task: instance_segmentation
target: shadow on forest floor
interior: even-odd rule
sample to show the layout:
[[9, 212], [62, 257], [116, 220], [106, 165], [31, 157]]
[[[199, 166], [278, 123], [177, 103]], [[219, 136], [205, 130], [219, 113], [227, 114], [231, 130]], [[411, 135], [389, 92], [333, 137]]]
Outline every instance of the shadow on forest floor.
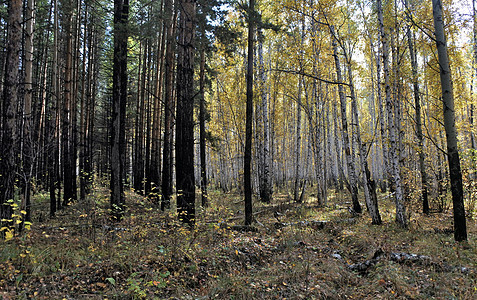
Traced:
[[78, 203], [63, 210], [53, 219], [45, 219], [47, 204], [39, 201], [31, 230], [6, 242], [2, 242], [0, 253], [0, 299], [167, 299], [375, 299], [379, 298], [424, 299], [477, 299], [477, 228], [474, 220], [468, 220], [469, 241], [464, 243], [453, 242], [451, 213], [424, 215], [412, 213], [409, 230], [404, 230], [394, 223], [393, 204], [388, 197], [380, 196], [380, 208], [384, 223], [380, 226], [370, 225], [371, 221], [367, 214], [353, 218], [347, 209], [346, 194], [331, 193], [326, 207], [318, 208], [311, 197], [303, 204], [291, 203], [285, 195], [277, 195], [271, 204], [255, 203], [255, 231], [237, 231], [243, 221], [243, 203], [238, 195], [210, 192], [210, 208], [198, 211], [197, 225], [192, 229], [177, 223], [174, 213], [163, 213], [145, 198], [132, 193], [127, 194], [127, 214], [121, 223], [110, 224], [108, 217], [108, 192], [97, 187], [86, 202]]

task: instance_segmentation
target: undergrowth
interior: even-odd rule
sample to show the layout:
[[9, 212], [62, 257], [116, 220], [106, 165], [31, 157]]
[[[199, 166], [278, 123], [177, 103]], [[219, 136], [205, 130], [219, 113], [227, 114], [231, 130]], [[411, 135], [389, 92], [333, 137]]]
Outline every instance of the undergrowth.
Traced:
[[[374, 226], [367, 214], [356, 217], [349, 214], [346, 194], [331, 193], [326, 207], [318, 207], [311, 197], [303, 204], [292, 203], [286, 195], [277, 194], [270, 204], [254, 202], [256, 232], [237, 231], [233, 226], [243, 223], [243, 203], [240, 196], [211, 191], [209, 195], [210, 207], [198, 210], [197, 225], [192, 228], [180, 224], [172, 211], [162, 212], [146, 199], [131, 192], [127, 194], [127, 213], [120, 223], [110, 223], [108, 215], [108, 194], [106, 189], [97, 187], [87, 200], [74, 204], [59, 212], [55, 218], [47, 219], [41, 216], [47, 215], [47, 197], [42, 196], [42, 208], [37, 210], [30, 230], [3, 243], [0, 252], [0, 299], [243, 299], [430, 299], [477, 299], [476, 267], [477, 257], [476, 223], [470, 218], [468, 222], [469, 242], [454, 243], [452, 233], [452, 216], [449, 212], [426, 215], [412, 213], [409, 230], [404, 230], [395, 224], [393, 205], [390, 198], [380, 194], [379, 203], [384, 225]], [[424, 260], [398, 261], [391, 259], [393, 253], [419, 254]], [[351, 265], [373, 260], [372, 265], [361, 271], [352, 270]]]

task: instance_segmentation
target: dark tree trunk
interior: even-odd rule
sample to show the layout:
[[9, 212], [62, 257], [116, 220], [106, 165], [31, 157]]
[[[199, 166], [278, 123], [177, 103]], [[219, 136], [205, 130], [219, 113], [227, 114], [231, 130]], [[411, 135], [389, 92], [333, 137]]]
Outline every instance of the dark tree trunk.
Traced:
[[158, 57], [156, 73], [156, 80], [154, 96], [154, 104], [153, 121], [152, 138], [151, 161], [151, 166], [152, 170], [150, 175], [151, 177], [151, 192], [149, 196], [155, 204], [159, 204], [159, 193], [161, 169], [161, 141], [160, 137], [161, 131], [162, 103], [161, 98], [162, 100], [163, 74], [165, 40], [165, 27], [163, 26], [160, 36], [161, 36], [160, 41], [157, 46], [157, 55]]
[[71, 53], [72, 49], [71, 24], [71, 11], [65, 15], [66, 20], [65, 24], [66, 32], [65, 70], [64, 73], [65, 79], [64, 85], [61, 120], [61, 159], [63, 186], [63, 199], [62, 206], [67, 206], [72, 198], [72, 190], [70, 174], [71, 165], [69, 153], [69, 142], [70, 110], [72, 75], [71, 77], [72, 69], [72, 57]]
[[457, 141], [457, 132], [455, 126], [455, 112], [454, 105], [453, 88], [447, 50], [447, 44], [444, 29], [444, 23], [442, 13], [442, 4], [441, 0], [432, 0], [434, 21], [435, 33], [439, 64], [440, 68], [440, 74], [444, 115], [444, 123], [447, 141], [447, 154], [453, 203], [454, 219], [454, 237], [456, 241], [462, 241], [467, 240], [467, 234], [465, 212], [463, 197], [463, 193], [462, 176]]
[[34, 10], [34, 0], [27, 0], [24, 19], [26, 24], [25, 37], [25, 62], [24, 105], [24, 109], [23, 114], [24, 118], [23, 139], [23, 165], [24, 189], [22, 203], [21, 207], [26, 213], [20, 228], [23, 228], [25, 221], [31, 222], [31, 181], [33, 177], [33, 173], [34, 161], [33, 156], [35, 153], [33, 139], [34, 135], [32, 107], [33, 93], [33, 42], [35, 15]]
[[195, 189], [194, 166], [194, 122], [193, 118], [194, 98], [193, 79], [194, 81], [194, 52], [195, 24], [196, 4], [195, 0], [182, 0], [180, 7], [179, 32], [178, 44], [177, 83], [177, 104], [176, 127], [176, 148], [175, 146], [176, 161], [177, 208], [179, 217], [184, 223], [195, 224]]
[[111, 196], [110, 203], [114, 221], [119, 221], [122, 217], [125, 201], [124, 194], [123, 179], [125, 164], [126, 141], [125, 140], [125, 113], [127, 98], [127, 51], [128, 31], [127, 26], [128, 22], [129, 4], [128, 0], [114, 0], [114, 46], [113, 69], [113, 98], [111, 124], [111, 179], [110, 184]]
[[199, 90], [200, 101], [199, 110], [199, 136], [200, 159], [201, 189], [201, 203], [204, 208], [208, 205], [207, 185], [206, 154], [206, 116], [205, 91], [205, 66], [206, 62], [205, 55], [205, 49], [201, 49], [200, 58]]
[[[12, 216], [12, 207], [8, 201], [13, 201], [15, 180], [17, 164], [16, 163], [17, 152], [16, 145], [16, 131], [15, 127], [16, 117], [16, 110], [18, 99], [18, 77], [20, 49], [21, 31], [21, 20], [22, 0], [11, 0], [8, 12], [8, 28], [6, 50], [6, 56], [2, 112], [2, 145], [0, 151], [0, 220], [10, 220]], [[11, 226], [11, 221], [0, 221], [1, 226]]]
[[80, 184], [79, 188], [80, 192], [80, 200], [85, 200], [86, 196], [86, 187], [87, 175], [85, 171], [86, 139], [86, 123], [87, 125], [86, 116], [87, 102], [86, 96], [87, 84], [88, 82], [86, 73], [87, 69], [86, 60], [88, 54], [87, 44], [86, 40], [91, 41], [91, 38], [86, 39], [86, 35], [89, 31], [88, 16], [88, 8], [87, 5], [85, 9], [84, 22], [84, 35], [83, 49], [82, 68], [81, 85], [80, 108], [80, 116], [79, 139], [79, 168], [80, 172], [79, 176]]
[[145, 163], [144, 174], [145, 172], [144, 181], [144, 195], [148, 196], [151, 191], [151, 171], [152, 173], [151, 164], [151, 133], [152, 129], [151, 118], [151, 104], [150, 95], [151, 85], [150, 87], [151, 80], [148, 79], [151, 78], [151, 62], [152, 56], [151, 49], [152, 49], [150, 40], [148, 40], [147, 45], [147, 55], [148, 59], [146, 69], [147, 67], [147, 83], [144, 87], [145, 92], [147, 90], [147, 94], [144, 99], [146, 107], [145, 110], [146, 116], [145, 131], [146, 129], [145, 146]]
[[162, 181], [161, 210], [169, 209], [172, 192], [172, 131], [174, 111], [173, 110], [173, 101], [174, 59], [174, 36], [175, 36], [173, 28], [173, 0], [165, 0], [164, 8], [165, 20], [166, 47], [165, 62], [165, 85], [164, 116], [164, 135], [163, 158]]
[[254, 8], [255, 4], [255, 0], [249, 0], [248, 23], [248, 43], [247, 64], [246, 87], [246, 126], [244, 160], [244, 186], [245, 208], [245, 225], [251, 225], [252, 221], [252, 211], [253, 209], [252, 202], [251, 169], [252, 145], [253, 97], [253, 80], [254, 42], [255, 22], [254, 18], [255, 14]]
[[147, 38], [141, 45], [144, 51], [140, 51], [140, 55], [143, 55], [142, 60], [139, 65], [138, 78], [138, 84], [136, 114], [135, 139], [134, 140], [135, 146], [133, 168], [133, 186], [136, 193], [143, 194], [144, 186], [144, 130], [145, 126], [144, 122], [145, 112], [145, 91], [146, 73], [147, 51]]

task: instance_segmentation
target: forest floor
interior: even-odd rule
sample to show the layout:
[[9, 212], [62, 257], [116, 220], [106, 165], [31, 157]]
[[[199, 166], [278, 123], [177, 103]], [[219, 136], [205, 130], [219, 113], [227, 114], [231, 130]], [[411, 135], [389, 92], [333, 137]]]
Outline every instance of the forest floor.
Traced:
[[105, 188], [96, 187], [87, 201], [69, 206], [52, 219], [47, 218], [47, 195], [37, 195], [33, 226], [22, 235], [0, 244], [0, 299], [101, 299], [363, 299], [477, 299], [477, 228], [475, 220], [468, 219], [469, 242], [459, 243], [453, 241], [451, 213], [433, 213], [427, 216], [415, 212], [419, 208], [412, 208], [409, 230], [401, 229], [394, 221], [394, 208], [390, 197], [379, 195], [380, 208], [384, 223], [380, 226], [371, 225], [369, 215], [354, 216], [348, 211], [347, 194], [330, 192], [327, 207], [319, 208], [310, 196], [304, 204], [292, 203], [285, 194], [277, 194], [271, 204], [255, 203], [255, 231], [240, 231], [243, 220], [243, 203], [239, 195], [210, 192], [210, 207], [198, 212], [197, 225], [192, 229], [177, 222], [174, 213], [163, 213], [147, 200], [131, 192], [127, 194], [127, 213], [121, 223], [111, 224], [108, 217], [108, 194]]

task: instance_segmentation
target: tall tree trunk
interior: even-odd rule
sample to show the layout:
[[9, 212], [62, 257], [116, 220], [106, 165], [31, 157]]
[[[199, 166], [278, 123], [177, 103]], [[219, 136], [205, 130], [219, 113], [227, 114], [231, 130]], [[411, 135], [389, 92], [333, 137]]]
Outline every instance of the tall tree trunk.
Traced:
[[184, 223], [195, 224], [195, 187], [194, 164], [194, 122], [193, 118], [194, 96], [194, 90], [193, 86], [194, 76], [194, 50], [195, 28], [196, 0], [181, 0], [179, 26], [177, 76], [177, 103], [176, 126], [176, 148], [175, 146], [176, 161], [177, 208], [179, 217]]
[[[338, 136], [339, 138], [338, 132], [340, 131], [337, 110], [337, 105], [333, 105], [333, 132], [335, 148], [337, 165], [339, 177], [339, 181], [338, 188], [343, 191], [343, 184], [346, 184], [347, 189], [351, 192], [351, 187], [348, 180], [346, 178], [344, 172], [343, 162], [341, 154], [344, 147], [339, 143], [339, 141]], [[334, 102], [336, 102], [336, 91], [335, 94], [334, 98]]]
[[375, 189], [375, 185], [370, 176], [367, 159], [367, 149], [366, 145], [362, 141], [360, 132], [358, 110], [356, 97], [354, 87], [353, 78], [350, 59], [347, 59], [348, 73], [348, 77], [351, 94], [352, 115], [353, 115], [356, 128], [356, 136], [358, 147], [360, 163], [363, 168], [364, 191], [365, 199], [367, 205], [368, 211], [372, 219], [372, 224], [379, 225], [382, 223], [381, 217], [379, 212], [376, 193]]
[[78, 110], [77, 99], [79, 84], [79, 72], [80, 50], [81, 20], [82, 1], [76, 1], [76, 6], [74, 22], [72, 57], [72, 83], [71, 106], [71, 121], [69, 147], [70, 161], [71, 163], [70, 174], [72, 190], [72, 200], [75, 201], [78, 199], [77, 194], [78, 189], [77, 182], [77, 171], [76, 173], [78, 154], [78, 130], [77, 126], [78, 120]]
[[382, 4], [381, 0], [377, 0], [378, 17], [379, 27], [382, 43], [382, 54], [385, 83], [385, 88], [386, 104], [388, 125], [390, 148], [389, 156], [391, 165], [390, 168], [391, 169], [392, 181], [395, 193], [396, 220], [401, 226], [405, 228], [408, 226], [406, 212], [403, 200], [403, 191], [399, 168], [399, 156], [398, 141], [395, 116], [393, 116], [393, 106], [391, 94], [389, 66], [389, 47], [384, 26]]
[[144, 194], [144, 170], [145, 166], [144, 161], [144, 132], [146, 124], [144, 123], [145, 113], [145, 100], [147, 65], [147, 56], [148, 40], [146, 39], [141, 42], [140, 49], [140, 59], [138, 71], [138, 84], [136, 112], [136, 117], [134, 145], [133, 178], [133, 186], [136, 193]]
[[25, 180], [24, 187], [24, 193], [23, 197], [22, 208], [26, 213], [23, 221], [31, 221], [31, 182], [33, 175], [34, 152], [33, 125], [32, 121], [33, 117], [32, 112], [33, 84], [33, 45], [35, 16], [34, 9], [35, 5], [34, 0], [27, 0], [27, 5], [24, 18], [26, 21], [25, 44], [25, 78], [24, 111], [23, 154], [23, 175]]
[[81, 84], [80, 107], [80, 118], [79, 141], [79, 167], [80, 175], [79, 173], [80, 187], [80, 200], [85, 200], [86, 196], [86, 189], [87, 175], [85, 171], [86, 139], [86, 130], [87, 126], [86, 115], [87, 104], [86, 93], [88, 80], [87, 77], [87, 65], [86, 63], [88, 55], [88, 50], [87, 46], [91, 39], [86, 37], [89, 33], [88, 16], [88, 7], [86, 3], [83, 28], [83, 48], [82, 69]]
[[2, 146], [0, 152], [0, 223], [3, 228], [6, 224], [7, 228], [12, 225], [12, 221], [2, 221], [5, 220], [11, 220], [12, 214], [12, 206], [10, 201], [13, 201], [15, 180], [17, 167], [16, 160], [17, 154], [16, 144], [17, 140], [16, 123], [16, 110], [18, 99], [18, 77], [21, 34], [21, 22], [22, 0], [11, 0], [9, 4], [8, 15], [8, 25], [6, 51], [6, 58], [2, 110]]
[[58, 12], [58, 4], [57, 0], [54, 0], [54, 21], [53, 30], [54, 34], [53, 41], [53, 48], [52, 77], [51, 100], [54, 107], [52, 110], [52, 117], [49, 123], [50, 125], [50, 138], [49, 143], [51, 143], [51, 152], [49, 156], [50, 168], [49, 180], [50, 206], [50, 217], [53, 217], [60, 206], [61, 201], [59, 197], [56, 197], [56, 191], [59, 186], [59, 182], [60, 178], [59, 173], [59, 141], [60, 137], [59, 126], [60, 107], [59, 100], [59, 88], [58, 65], [58, 37], [59, 33], [58, 20], [59, 13]]
[[144, 172], [144, 161], [143, 157], [144, 143], [144, 111], [145, 101], [144, 97], [145, 93], [146, 70], [147, 50], [147, 40], [143, 40], [140, 44], [139, 49], [140, 52], [139, 59], [137, 93], [136, 113], [135, 124], [134, 153], [134, 158], [132, 167], [133, 171], [133, 186], [136, 193], [143, 194]]
[[[349, 190], [351, 194], [353, 207], [353, 211], [357, 213], [361, 213], [362, 209], [358, 199], [358, 193], [357, 178], [354, 164], [353, 163], [352, 155], [350, 147], [350, 142], [348, 130], [347, 111], [346, 104], [347, 106], [343, 84], [339, 84], [338, 87], [341, 111], [342, 130], [343, 136], [343, 145], [346, 157], [347, 163], [349, 182]], [[337, 42], [335, 38], [334, 27], [330, 26], [331, 35], [333, 36], [332, 47], [333, 45], [333, 54], [335, 62], [336, 72], [336, 78], [339, 83], [343, 82], [341, 71], [341, 67], [339, 57], [338, 55]]]
[[[294, 202], [301, 202], [302, 198], [300, 195], [300, 189], [303, 184], [301, 177], [301, 147], [301, 121], [302, 91], [304, 80], [302, 75], [299, 75], [298, 89], [297, 93], [296, 114], [296, 126], [295, 139], [295, 150], [294, 183]], [[302, 22], [301, 35], [301, 48], [303, 48], [304, 41], [305, 35], [305, 23], [304, 18], [300, 21]], [[304, 71], [303, 70], [303, 57], [304, 55], [303, 50], [300, 50], [300, 57], [299, 61], [300, 67], [300, 72]]]
[[[416, 136], [418, 140], [419, 165], [421, 177], [421, 190], [422, 209], [424, 214], [429, 214], [429, 203], [428, 199], [427, 178], [427, 174], [425, 166], [424, 141], [422, 129], [421, 110], [420, 91], [418, 77], [418, 72], [417, 57], [416, 52], [414, 48], [414, 40], [411, 28], [408, 28], [407, 33], [407, 37], [409, 52], [411, 60], [412, 77], [415, 108]], [[405, 1], [405, 5], [408, 6], [407, 1]], [[410, 12], [409, 7], [407, 8]]]
[[170, 208], [170, 203], [172, 192], [172, 167], [171, 163], [172, 153], [172, 128], [174, 111], [173, 110], [173, 100], [174, 56], [174, 45], [173, 14], [173, 0], [165, 0], [164, 8], [165, 22], [166, 45], [165, 64], [165, 85], [164, 116], [164, 138], [163, 155], [162, 184], [161, 207], [162, 210]]
[[[477, 92], [477, 85], [475, 82], [477, 79], [477, 4], [477, 0], [473, 0], [472, 3], [473, 30], [473, 48], [472, 75], [473, 81], [471, 87], [471, 102], [469, 110], [470, 135], [472, 152], [472, 158], [473, 166], [475, 169], [476, 159], [476, 154], [477, 146], [475, 141], [474, 126], [474, 111], [475, 107], [474, 102], [474, 96]], [[475, 179], [475, 175], [473, 178]]]
[[381, 141], [383, 156], [383, 163], [384, 167], [382, 187], [382, 192], [385, 193], [390, 182], [389, 151], [388, 142], [388, 138], [385, 121], [386, 120], [383, 106], [383, 102], [382, 89], [381, 87], [382, 83], [380, 79], [381, 75], [381, 61], [380, 57], [376, 56], [376, 63], [377, 85], [377, 97], [379, 116], [380, 133], [381, 137]]
[[259, 181], [260, 200], [267, 203], [271, 201], [272, 191], [270, 168], [270, 137], [269, 130], [268, 107], [268, 100], [269, 96], [268, 89], [266, 86], [267, 82], [267, 77], [263, 57], [263, 37], [260, 30], [259, 33], [258, 46], [259, 72], [259, 76], [261, 91], [261, 98], [260, 107], [261, 119], [260, 117], [262, 131], [260, 141], [261, 146], [259, 150], [260, 155], [259, 160], [259, 168], [261, 169]]
[[148, 39], [147, 48], [147, 73], [146, 77], [147, 77], [146, 83], [144, 87], [147, 92], [144, 99], [146, 107], [145, 106], [146, 119], [145, 128], [146, 132], [145, 143], [145, 167], [144, 174], [145, 172], [144, 185], [144, 195], [146, 196], [150, 194], [152, 185], [151, 178], [151, 171], [152, 173], [151, 164], [151, 145], [152, 123], [151, 121], [152, 117], [152, 105], [151, 101], [150, 92], [152, 89], [151, 85], [152, 81], [150, 79], [152, 75], [151, 73], [153, 68], [152, 63], [152, 48], [151, 41], [152, 40]]
[[129, 4], [128, 0], [114, 0], [114, 45], [113, 68], [113, 98], [111, 122], [111, 179], [110, 183], [111, 197], [110, 202], [113, 220], [119, 221], [122, 217], [124, 210], [125, 200], [124, 195], [123, 178], [125, 163], [126, 142], [125, 137], [125, 113], [127, 98], [127, 58], [128, 24]]
[[244, 187], [245, 209], [245, 225], [251, 225], [253, 217], [252, 212], [253, 208], [252, 199], [251, 172], [252, 141], [253, 98], [253, 88], [254, 46], [255, 22], [255, 0], [249, 0], [248, 23], [247, 69], [246, 82], [246, 117], [245, 140], [244, 163]]
[[444, 124], [446, 133], [447, 145], [447, 154], [453, 203], [454, 221], [454, 240], [461, 241], [467, 240], [467, 234], [465, 212], [463, 196], [462, 176], [457, 141], [457, 132], [455, 126], [455, 114], [453, 92], [453, 88], [447, 50], [447, 44], [444, 29], [444, 23], [442, 13], [442, 4], [441, 0], [432, 0], [434, 22], [436, 42], [440, 70], [440, 74], [444, 115]]
[[208, 205], [207, 183], [206, 146], [206, 115], [205, 90], [205, 67], [206, 63], [205, 52], [205, 46], [202, 46], [200, 54], [200, 62], [199, 85], [199, 95], [200, 99], [199, 110], [199, 132], [200, 164], [200, 168], [201, 180], [200, 184], [201, 190], [201, 202], [203, 207], [207, 207]]
[[161, 169], [161, 137], [160, 139], [161, 131], [162, 103], [161, 98], [162, 100], [163, 75], [165, 39], [166, 35], [165, 28], [163, 25], [160, 35], [160, 37], [157, 47], [157, 57], [156, 82], [154, 94], [154, 106], [153, 121], [152, 140], [151, 163], [152, 172], [151, 175], [151, 182], [152, 184], [150, 197], [154, 203], [159, 204], [159, 193]]
[[89, 195], [93, 181], [93, 166], [94, 150], [93, 152], [94, 142], [95, 106], [97, 78], [98, 74], [97, 69], [97, 54], [98, 50], [97, 41], [95, 26], [96, 19], [95, 19], [94, 14], [90, 14], [88, 41], [89, 46], [88, 55], [87, 80], [86, 104], [85, 121], [85, 143], [84, 164], [85, 186], [85, 193]]
[[66, 34], [65, 41], [66, 47], [65, 56], [64, 84], [62, 110], [61, 137], [62, 171], [63, 179], [63, 206], [69, 205], [74, 198], [73, 193], [72, 171], [73, 163], [71, 160], [71, 142], [72, 136], [71, 132], [72, 120], [73, 86], [73, 21], [73, 12], [72, 3], [68, 3], [66, 8], [64, 29]]

